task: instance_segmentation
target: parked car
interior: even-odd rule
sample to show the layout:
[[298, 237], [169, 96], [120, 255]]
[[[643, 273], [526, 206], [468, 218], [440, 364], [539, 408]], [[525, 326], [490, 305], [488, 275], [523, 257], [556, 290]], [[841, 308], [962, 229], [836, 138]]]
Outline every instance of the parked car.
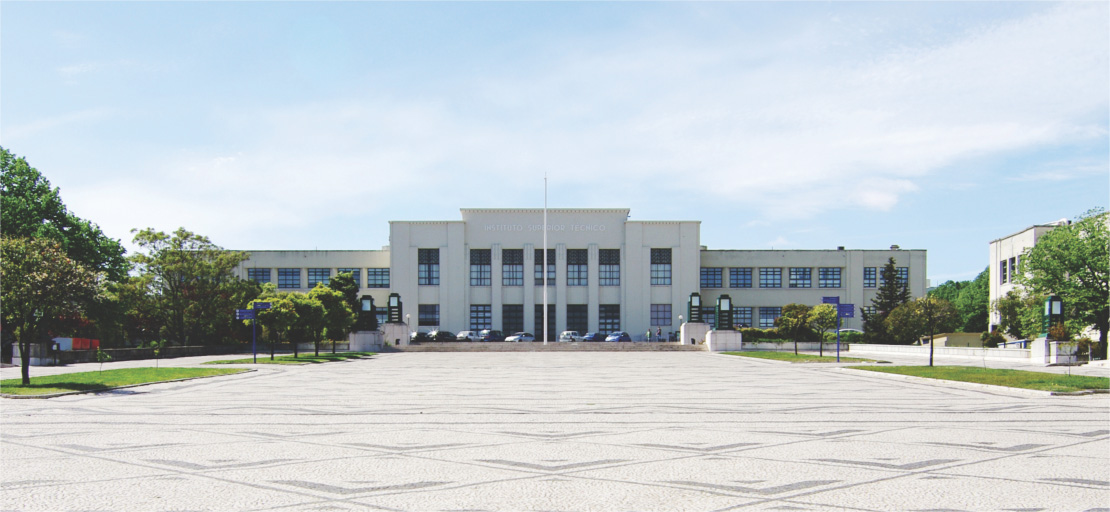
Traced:
[[435, 330], [428, 333], [427, 337], [429, 341], [456, 341], [456, 336], [452, 333], [448, 331], [439, 330]]
[[481, 337], [479, 331], [460, 331], [456, 337], [456, 340], [461, 341], [480, 341]]
[[424, 332], [411, 332], [410, 335], [410, 341], [413, 342], [429, 341], [428, 333]]
[[512, 335], [505, 338], [505, 342], [530, 342], [535, 340], [535, 337], [531, 333], [523, 332], [517, 332]]
[[575, 342], [582, 341], [583, 337], [579, 333], [578, 331], [563, 331], [559, 336], [557, 341], [562, 342]]
[[612, 333], [607, 337], [606, 336], [605, 341], [610, 342], [619, 342], [626, 341], [631, 342], [631, 337], [625, 332], [621, 331], [617, 331]]
[[505, 338], [502, 332], [498, 330], [487, 330], [489, 329], [480, 331], [481, 341], [486, 342], [501, 341], [505, 341]]
[[582, 337], [583, 341], [596, 342], [604, 341], [605, 337], [604, 335], [596, 332], [587, 333], [583, 338]]

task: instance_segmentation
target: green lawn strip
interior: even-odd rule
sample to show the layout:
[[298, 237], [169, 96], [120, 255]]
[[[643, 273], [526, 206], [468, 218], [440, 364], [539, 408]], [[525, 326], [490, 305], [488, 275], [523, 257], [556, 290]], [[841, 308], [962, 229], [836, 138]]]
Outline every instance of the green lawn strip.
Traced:
[[[818, 363], [837, 362], [836, 356], [822, 356], [810, 354], [795, 354], [791, 352], [765, 351], [746, 351], [742, 352], [723, 352], [723, 354], [784, 361], [795, 363]], [[876, 362], [871, 359], [845, 357], [841, 356], [839, 362]]]
[[175, 368], [128, 368], [89, 372], [84, 372], [45, 376], [32, 376], [30, 385], [23, 386], [20, 379], [7, 379], [0, 381], [0, 394], [17, 395], [46, 395], [62, 393], [101, 391], [120, 387], [185, 379], [240, 373], [247, 370], [236, 369]]
[[1027, 389], [1058, 392], [1071, 392], [1096, 389], [1110, 389], [1110, 378], [1017, 370], [987, 368], [968, 366], [894, 366], [868, 367], [850, 367], [856, 369], [928, 378], [984, 384]]
[[[334, 354], [322, 354], [319, 356], [314, 356], [310, 354], [301, 354], [297, 357], [289, 355], [276, 356], [272, 361], [268, 354], [259, 354], [257, 360], [257, 364], [303, 364], [333, 362], [372, 356], [377, 353], [371, 352], [342, 352]], [[210, 361], [202, 364], [254, 364], [254, 358], [244, 358], [242, 359]]]

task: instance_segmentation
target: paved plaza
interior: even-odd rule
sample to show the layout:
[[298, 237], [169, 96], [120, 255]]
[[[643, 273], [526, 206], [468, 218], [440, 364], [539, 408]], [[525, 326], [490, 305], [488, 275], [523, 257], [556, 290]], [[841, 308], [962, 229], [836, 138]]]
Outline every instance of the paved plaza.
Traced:
[[[842, 370], [830, 365], [800, 365], [706, 353], [541, 352], [537, 353], [390, 353], [363, 360], [303, 366], [255, 366], [252, 373], [48, 399], [0, 401], [0, 510], [103, 511], [276, 510], [529, 511], [804, 510], [1009, 511], [1110, 510], [1110, 395], [1063, 397], [922, 383]], [[163, 361], [163, 365], [184, 366], [199, 359]]]

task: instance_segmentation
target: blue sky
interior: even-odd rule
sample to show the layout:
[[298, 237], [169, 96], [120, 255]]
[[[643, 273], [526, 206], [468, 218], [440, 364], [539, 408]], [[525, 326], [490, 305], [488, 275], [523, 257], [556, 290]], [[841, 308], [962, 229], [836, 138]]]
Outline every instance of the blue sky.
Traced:
[[70, 209], [127, 243], [132, 228], [191, 229], [230, 249], [375, 249], [388, 244], [388, 220], [457, 220], [459, 207], [542, 207], [545, 172], [551, 207], [628, 207], [641, 220], [702, 220], [702, 244], [717, 249], [927, 248], [931, 280], [970, 279], [987, 265], [988, 241], [1034, 225], [1110, 204], [1110, 8], [1106, 2], [539, 3], [209, 2], [34, 3], [4, 1], [0, 11], [0, 145], [26, 158], [57, 186]]

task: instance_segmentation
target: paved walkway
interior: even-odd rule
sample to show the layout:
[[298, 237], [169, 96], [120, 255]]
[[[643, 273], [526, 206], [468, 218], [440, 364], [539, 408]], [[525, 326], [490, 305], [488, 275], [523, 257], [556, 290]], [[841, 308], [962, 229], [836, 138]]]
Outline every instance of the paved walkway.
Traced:
[[[417, 511], [542, 510], [705, 510], [1093, 510], [1110, 508], [1110, 396], [1044, 397], [896, 381], [815, 365], [798, 365], [705, 353], [396, 353], [365, 360], [296, 367], [261, 367], [247, 374], [45, 400], [0, 400], [0, 510], [394, 510]], [[197, 360], [162, 361], [177, 367]]]

